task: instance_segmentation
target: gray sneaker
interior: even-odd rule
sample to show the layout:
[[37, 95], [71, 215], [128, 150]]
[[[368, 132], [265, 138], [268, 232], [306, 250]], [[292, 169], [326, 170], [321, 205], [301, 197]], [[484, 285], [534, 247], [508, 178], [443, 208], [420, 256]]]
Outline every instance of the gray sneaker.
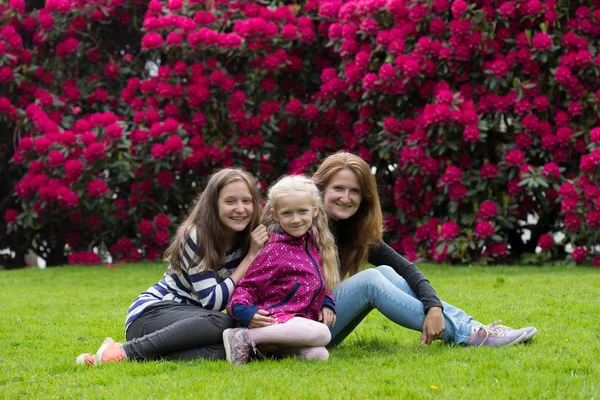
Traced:
[[493, 347], [508, 346], [524, 341], [528, 334], [527, 329], [520, 329], [516, 330], [499, 324], [499, 322], [494, 322], [486, 326], [479, 326], [475, 328], [469, 344], [470, 345], [478, 347], [485, 346]]
[[534, 327], [530, 327], [532, 326], [523, 328], [527, 333], [526, 337], [524, 338], [523, 342], [526, 342], [536, 335], [537, 331], [538, 330]]
[[223, 333], [223, 341], [226, 353], [226, 358], [228, 362], [238, 365], [243, 364], [248, 362], [250, 351], [254, 346], [248, 335], [248, 329], [244, 328], [235, 328], [233, 329], [226, 329]]
[[[524, 343], [526, 342], [534, 336], [536, 335], [537, 331], [538, 330], [534, 327], [531, 326], [527, 327], [521, 328], [527, 332], [527, 333], [526, 337], [521, 341]], [[499, 325], [500, 321], [498, 321], [493, 323], [504, 328], [512, 330], [516, 330], [515, 329], [507, 326]]]

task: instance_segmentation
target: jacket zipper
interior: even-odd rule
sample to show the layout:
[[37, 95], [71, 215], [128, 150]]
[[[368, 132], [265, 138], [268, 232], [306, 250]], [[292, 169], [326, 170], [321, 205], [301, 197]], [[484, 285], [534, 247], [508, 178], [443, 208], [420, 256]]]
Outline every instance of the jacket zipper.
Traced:
[[283, 306], [284, 305], [289, 302], [294, 295], [297, 291], [300, 288], [301, 284], [297, 282], [293, 287], [286, 297], [280, 302], [276, 304], [269, 307], [271, 309]]
[[310, 303], [311, 304], [314, 302], [315, 298], [319, 292], [323, 287], [323, 279], [318, 265], [310, 253], [309, 248], [309, 238], [310, 238], [309, 234], [306, 235], [305, 250], [311, 261], [319, 277], [319, 282], [320, 284], [319, 289], [314, 292]]

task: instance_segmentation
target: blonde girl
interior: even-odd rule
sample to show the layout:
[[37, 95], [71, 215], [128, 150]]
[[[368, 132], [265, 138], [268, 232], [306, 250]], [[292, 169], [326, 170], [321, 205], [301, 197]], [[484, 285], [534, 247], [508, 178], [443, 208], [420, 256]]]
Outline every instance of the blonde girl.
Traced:
[[237, 285], [227, 310], [240, 324], [247, 328], [228, 329], [222, 334], [228, 361], [238, 364], [247, 362], [251, 351], [257, 346], [269, 352], [290, 355], [307, 359], [328, 359], [328, 353], [325, 347], [330, 339], [329, 327], [335, 323], [334, 301], [330, 291], [339, 281], [337, 253], [319, 191], [314, 183], [307, 176], [284, 176], [270, 188], [266, 207], [261, 221], [270, 233], [270, 241], [252, 263], [246, 275]]

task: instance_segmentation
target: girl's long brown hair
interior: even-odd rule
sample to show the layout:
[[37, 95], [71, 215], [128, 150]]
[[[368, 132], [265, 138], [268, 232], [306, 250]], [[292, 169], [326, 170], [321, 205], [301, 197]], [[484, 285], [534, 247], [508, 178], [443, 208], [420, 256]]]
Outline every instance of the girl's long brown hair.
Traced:
[[170, 269], [177, 273], [181, 272], [182, 248], [194, 229], [196, 233], [197, 243], [197, 251], [190, 264], [198, 264], [202, 261], [206, 269], [210, 269], [216, 272], [219, 266], [223, 263], [224, 257], [232, 244], [226, 240], [226, 231], [219, 218], [218, 203], [219, 194], [223, 187], [235, 182], [241, 181], [246, 183], [251, 194], [253, 206], [253, 214], [248, 225], [244, 231], [238, 233], [237, 238], [244, 238], [243, 250], [244, 254], [248, 252], [250, 234], [258, 224], [260, 216], [259, 195], [254, 179], [244, 170], [237, 168], [227, 168], [217, 172], [210, 177], [204, 191], [200, 193], [187, 217], [179, 227], [173, 241], [164, 253], [164, 259], [170, 263]]
[[356, 213], [347, 220], [339, 221], [340, 228], [336, 233], [338, 237], [337, 245], [340, 262], [340, 276], [353, 275], [366, 267], [369, 250], [379, 245], [382, 239], [383, 229], [383, 221], [379, 196], [375, 179], [368, 164], [361, 157], [345, 152], [340, 152], [329, 156], [322, 162], [312, 179], [323, 193], [336, 172], [346, 169], [350, 170], [357, 176], [361, 192], [361, 203]]
[[317, 214], [314, 218], [310, 230], [311, 231], [321, 258], [321, 265], [323, 272], [323, 277], [327, 288], [331, 289], [337, 285], [340, 279], [339, 272], [339, 261], [334, 238], [329, 228], [327, 216], [324, 209], [321, 195], [317, 187], [313, 181], [305, 176], [301, 175], [294, 175], [292, 176], [284, 176], [271, 186], [268, 195], [268, 201], [263, 212], [261, 223], [266, 226], [269, 232], [273, 232], [280, 228], [280, 224], [273, 218], [273, 212], [277, 207], [277, 200], [283, 196], [290, 195], [304, 195], [310, 197], [312, 204], [317, 210]]

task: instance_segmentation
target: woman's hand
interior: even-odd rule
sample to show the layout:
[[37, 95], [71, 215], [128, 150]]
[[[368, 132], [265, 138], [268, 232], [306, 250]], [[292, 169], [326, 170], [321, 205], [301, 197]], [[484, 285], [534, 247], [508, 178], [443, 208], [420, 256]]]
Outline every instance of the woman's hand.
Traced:
[[423, 329], [421, 337], [421, 344], [431, 344], [433, 340], [441, 339], [443, 334], [445, 330], [445, 324], [442, 312], [442, 308], [438, 307], [432, 307], [427, 312], [423, 326]]
[[265, 226], [261, 224], [254, 229], [251, 234], [250, 240], [249, 255], [253, 258], [263, 249], [268, 242], [269, 238], [268, 232]]
[[332, 327], [335, 325], [336, 319], [336, 315], [334, 311], [330, 308], [325, 306], [319, 314], [318, 319], [319, 317], [319, 321], [328, 326]]
[[268, 316], [270, 314], [266, 311], [261, 309], [256, 312], [252, 317], [249, 323], [248, 328], [256, 328], [269, 326], [275, 324], [275, 319]]

